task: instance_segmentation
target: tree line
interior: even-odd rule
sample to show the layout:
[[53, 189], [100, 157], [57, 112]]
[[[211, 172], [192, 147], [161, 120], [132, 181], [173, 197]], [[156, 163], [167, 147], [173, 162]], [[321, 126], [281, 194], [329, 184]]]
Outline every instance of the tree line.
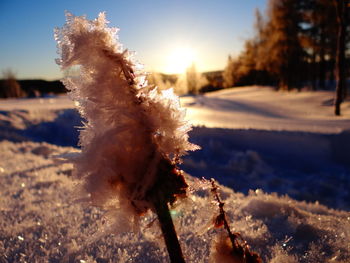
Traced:
[[49, 94], [58, 94], [67, 92], [62, 82], [58, 80], [52, 81], [37, 79], [17, 80], [15, 73], [11, 69], [7, 69], [2, 72], [2, 78], [0, 78], [0, 98], [11, 98], [32, 97], [36, 97], [45, 96]]
[[[266, 14], [262, 15], [260, 11], [256, 10], [255, 34], [252, 38], [247, 40], [243, 50], [237, 58], [229, 57], [223, 75], [225, 87], [259, 84], [264, 85], [273, 85], [282, 90], [300, 89], [307, 87], [313, 90], [334, 88], [337, 78], [337, 62], [339, 58], [337, 54], [340, 28], [344, 27], [344, 33], [341, 40], [344, 45], [343, 60], [341, 68], [343, 75], [348, 76], [350, 71], [345, 71], [345, 65], [350, 55], [350, 40], [348, 32], [350, 27], [349, 20], [350, 16], [346, 17], [349, 10], [349, 3], [345, 0], [269, 0]], [[346, 95], [346, 87], [340, 92], [343, 99]], [[338, 21], [341, 15], [342, 20]]]

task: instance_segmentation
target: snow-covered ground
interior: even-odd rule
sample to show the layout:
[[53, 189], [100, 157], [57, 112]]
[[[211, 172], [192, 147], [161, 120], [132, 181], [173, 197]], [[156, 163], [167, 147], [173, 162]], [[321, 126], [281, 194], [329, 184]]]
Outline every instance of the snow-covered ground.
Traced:
[[[181, 99], [182, 105], [188, 108], [188, 117], [196, 126], [191, 133], [191, 141], [201, 145], [202, 149], [185, 157], [183, 167], [193, 188], [189, 198], [176, 205], [173, 212], [181, 242], [188, 262], [208, 262], [210, 250], [222, 230], [211, 228], [213, 217], [218, 214], [209, 191], [196, 177], [216, 178], [221, 185], [221, 192], [233, 231], [241, 233], [255, 251], [259, 252], [266, 262], [350, 262], [350, 102], [343, 103], [343, 117], [334, 117], [331, 104], [333, 93], [325, 92], [282, 93], [269, 88], [251, 87], [225, 90], [202, 96], [188, 96]], [[50, 98], [10, 100], [0, 100], [0, 262], [167, 262], [167, 255], [156, 223], [152, 223], [155, 216], [150, 214], [144, 216], [142, 232], [131, 233], [116, 229], [110, 234], [100, 237], [97, 230], [104, 229], [103, 211], [74, 202], [70, 195], [74, 186], [71, 177], [72, 165], [55, 162], [51, 156], [76, 150], [77, 134], [75, 126], [80, 126], [80, 119], [71, 102], [64, 96]]]
[[273, 88], [254, 86], [256, 87], [228, 89], [210, 93], [204, 96], [190, 96], [182, 98], [182, 105], [188, 107], [188, 117], [194, 125], [203, 125], [207, 127], [215, 127], [235, 129], [249, 129], [283, 131], [298, 131], [320, 133], [338, 133], [344, 130], [350, 130], [350, 102], [342, 103], [342, 117], [335, 118], [333, 109], [334, 93], [329, 91], [307, 92], [275, 92]]
[[182, 98], [182, 104], [188, 108], [188, 117], [196, 126], [191, 135], [193, 141], [202, 146], [202, 150], [195, 152], [185, 160], [184, 169], [192, 175], [199, 177], [215, 177], [222, 183], [237, 191], [246, 193], [251, 189], [261, 189], [265, 191], [288, 195], [298, 200], [316, 201], [334, 208], [350, 210], [350, 129], [350, 101], [345, 102], [342, 106], [343, 113], [342, 117], [334, 117], [332, 104], [333, 98], [333, 93], [328, 91], [308, 92], [275, 92], [272, 88], [264, 87], [251, 87], [224, 90], [201, 96], [191, 96]]

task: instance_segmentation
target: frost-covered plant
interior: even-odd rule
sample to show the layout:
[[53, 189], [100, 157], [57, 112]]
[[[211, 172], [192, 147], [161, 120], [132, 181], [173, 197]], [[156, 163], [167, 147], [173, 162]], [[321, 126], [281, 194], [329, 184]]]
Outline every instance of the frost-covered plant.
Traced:
[[223, 227], [227, 233], [219, 236], [215, 242], [211, 252], [210, 262], [217, 263], [215, 262], [226, 263], [262, 263], [261, 257], [256, 253], [251, 251], [247, 243], [241, 236], [239, 233], [233, 233], [229, 226], [224, 208], [225, 203], [221, 201], [218, 191], [218, 187], [213, 179], [211, 179], [211, 191], [216, 202], [219, 208], [219, 215], [215, 217], [214, 222], [215, 227]]
[[[63, 82], [78, 105], [79, 112], [85, 120], [84, 125], [80, 132], [79, 142], [81, 147], [81, 154], [72, 158], [75, 176], [81, 179], [83, 191], [89, 195], [89, 199], [92, 204], [117, 213], [115, 226], [125, 229], [126, 225], [132, 226], [139, 220], [139, 216], [150, 210], [156, 212], [169, 250], [169, 246], [176, 246], [176, 235], [171, 238], [173, 226], [167, 205], [175, 202], [177, 195], [185, 195], [187, 186], [181, 171], [177, 167], [181, 156], [190, 150], [195, 150], [199, 147], [189, 143], [187, 134], [191, 127], [184, 119], [186, 113], [180, 107], [178, 98], [171, 90], [159, 91], [147, 83], [142, 67], [133, 60], [131, 54], [123, 49], [117, 38], [117, 28], [108, 28], [104, 13], [100, 13], [97, 19], [92, 21], [66, 13], [66, 24], [55, 32], [60, 58], [56, 61], [67, 74]], [[176, 252], [181, 254], [181, 250]]]

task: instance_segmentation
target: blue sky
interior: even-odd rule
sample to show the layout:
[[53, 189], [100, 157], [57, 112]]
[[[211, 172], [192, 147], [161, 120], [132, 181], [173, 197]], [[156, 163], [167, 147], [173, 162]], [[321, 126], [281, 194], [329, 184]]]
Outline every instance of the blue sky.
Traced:
[[41, 0], [0, 0], [0, 70], [10, 69], [14, 71], [19, 79], [30, 78], [59, 79], [61, 75], [59, 68], [53, 60], [57, 57], [53, 31], [54, 27], [62, 27], [65, 21], [64, 11], [68, 10], [75, 15], [86, 15], [90, 19], [96, 18], [99, 12], [105, 11], [111, 26], [120, 28], [119, 38], [124, 47], [136, 52], [136, 59], [143, 64], [148, 71], [164, 71], [166, 66], [166, 59], [177, 48], [189, 48], [195, 53], [194, 60], [199, 71], [205, 71], [221, 69], [224, 67], [229, 54], [237, 55], [241, 50], [245, 40], [253, 35], [254, 13], [256, 9], [265, 10], [267, 0], [247, 0], [243, 1], [233, 0], [174, 0], [170, 1], [124, 0], [102, 0], [98, 1], [80, 0], [45, 1]]

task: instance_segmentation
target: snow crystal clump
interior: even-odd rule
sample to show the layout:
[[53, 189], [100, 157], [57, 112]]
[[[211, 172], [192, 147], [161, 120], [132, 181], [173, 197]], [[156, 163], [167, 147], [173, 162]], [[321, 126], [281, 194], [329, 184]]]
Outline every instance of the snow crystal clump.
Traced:
[[[178, 97], [170, 90], [160, 92], [148, 84], [139, 64], [132, 60], [132, 56], [117, 40], [117, 28], [108, 28], [104, 13], [100, 13], [97, 19], [91, 21], [83, 17], [77, 17], [67, 12], [67, 20], [64, 27], [55, 31], [55, 36], [58, 46], [60, 57], [57, 62], [66, 73], [66, 77], [63, 81], [70, 93], [71, 98], [76, 101], [80, 113], [86, 121], [81, 129], [79, 139], [82, 150], [79, 155], [71, 159], [74, 164], [74, 173], [77, 178], [82, 179], [82, 186], [83, 192], [89, 195], [89, 199], [92, 204], [109, 210], [115, 219], [120, 220], [115, 225], [124, 226], [120, 229], [129, 230], [126, 226], [131, 224], [136, 216], [145, 212], [152, 207], [149, 196], [151, 192], [155, 192], [155, 187], [162, 188], [160, 181], [169, 181], [169, 185], [176, 184], [179, 172], [175, 170], [180, 157], [190, 150], [198, 149], [198, 146], [189, 143], [187, 134], [192, 128], [184, 119], [185, 113], [180, 107]], [[175, 171], [172, 178], [160, 178], [159, 172], [161, 168]], [[167, 193], [169, 200], [184, 189], [175, 189], [172, 193]], [[114, 214], [117, 210], [119, 217]]]

